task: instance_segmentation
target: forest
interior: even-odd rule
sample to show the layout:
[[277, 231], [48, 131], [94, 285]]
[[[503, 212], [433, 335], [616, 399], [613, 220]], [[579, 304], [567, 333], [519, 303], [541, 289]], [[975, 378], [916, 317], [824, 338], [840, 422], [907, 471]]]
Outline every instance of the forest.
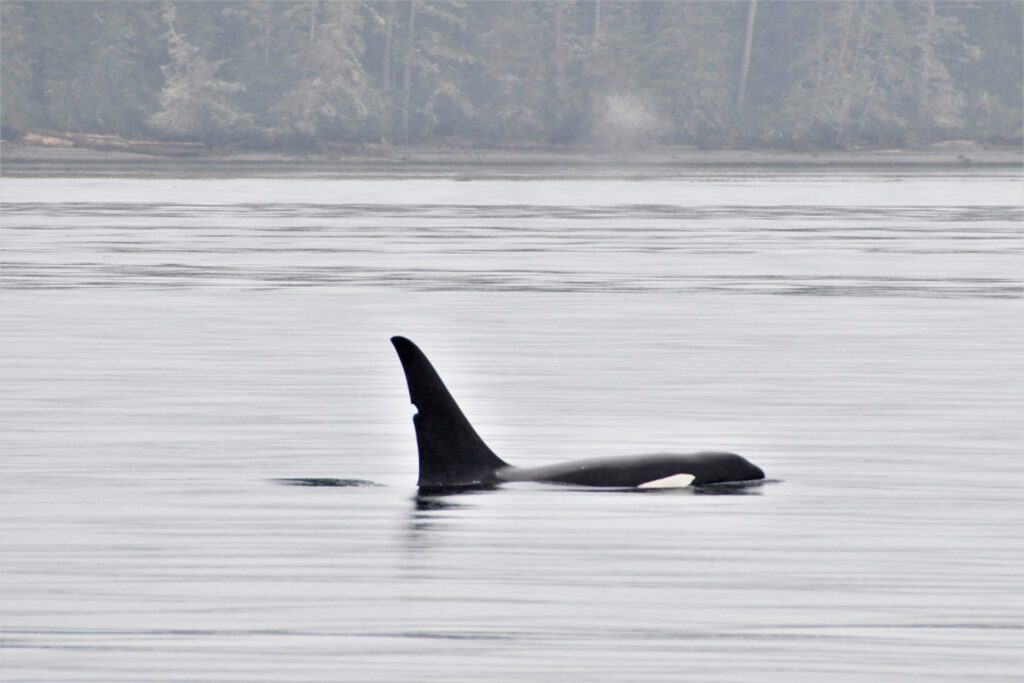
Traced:
[[352, 144], [517, 147], [575, 145], [630, 147], [685, 145], [708, 149], [751, 148], [839, 149], [906, 147], [953, 139], [1000, 145], [1022, 143], [1023, 2], [850, 1], [622, 2], [599, 0], [525, 2], [381, 1], [109, 2], [5, 2], [0, 5], [0, 122], [5, 140], [33, 131], [66, 131], [250, 149], [321, 149]]

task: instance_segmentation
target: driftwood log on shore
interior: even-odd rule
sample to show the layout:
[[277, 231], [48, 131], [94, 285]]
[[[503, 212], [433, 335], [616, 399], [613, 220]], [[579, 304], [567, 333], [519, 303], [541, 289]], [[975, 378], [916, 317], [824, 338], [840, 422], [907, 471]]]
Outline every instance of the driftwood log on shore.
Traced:
[[147, 140], [132, 140], [113, 135], [90, 134], [73, 132], [41, 131], [26, 132], [21, 141], [29, 144], [50, 147], [74, 147], [98, 150], [126, 152], [156, 156], [177, 157], [187, 157], [198, 156], [208, 151], [207, 146], [201, 143], [187, 142], [170, 142]]

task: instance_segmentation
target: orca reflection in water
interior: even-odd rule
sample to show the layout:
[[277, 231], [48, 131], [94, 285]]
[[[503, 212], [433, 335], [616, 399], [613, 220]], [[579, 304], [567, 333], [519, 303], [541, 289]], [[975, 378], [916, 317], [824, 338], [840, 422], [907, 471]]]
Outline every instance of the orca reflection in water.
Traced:
[[418, 410], [413, 419], [415, 427], [419, 456], [419, 488], [444, 488], [494, 485], [507, 482], [528, 481], [560, 483], [599, 487], [642, 488], [666, 488], [764, 479], [763, 471], [739, 455], [725, 452], [701, 452], [693, 454], [657, 454], [586, 459], [545, 466], [522, 468], [510, 465], [494, 454], [475, 431], [422, 351], [407, 338], [396, 336], [391, 339], [403, 366], [412, 402]]

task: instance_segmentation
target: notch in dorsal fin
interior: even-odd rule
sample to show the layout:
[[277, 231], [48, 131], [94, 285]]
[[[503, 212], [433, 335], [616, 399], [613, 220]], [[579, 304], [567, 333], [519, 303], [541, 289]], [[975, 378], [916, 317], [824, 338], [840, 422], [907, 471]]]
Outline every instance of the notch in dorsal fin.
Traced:
[[422, 488], [469, 486], [487, 483], [497, 469], [508, 466], [483, 441], [469, 422], [429, 361], [419, 348], [405, 337], [396, 336], [391, 339], [401, 361], [408, 385], [411, 402], [419, 409], [414, 419], [419, 456], [419, 475], [418, 486]]

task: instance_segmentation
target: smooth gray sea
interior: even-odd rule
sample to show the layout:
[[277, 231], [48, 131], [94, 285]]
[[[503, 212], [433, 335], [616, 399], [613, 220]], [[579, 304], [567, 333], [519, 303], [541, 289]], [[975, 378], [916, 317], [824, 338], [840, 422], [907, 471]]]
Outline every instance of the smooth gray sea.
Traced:
[[[13, 682], [150, 681], [1019, 681], [1024, 670], [1024, 305], [1023, 186], [1019, 169], [796, 171], [736, 168], [656, 174], [449, 174], [288, 177], [4, 177], [0, 242], [0, 679]], [[525, 483], [458, 495], [417, 495], [413, 409], [389, 336], [409, 336], [425, 350], [485, 441], [512, 464], [536, 465], [579, 457], [661, 451], [734, 450], [761, 466], [771, 480], [756, 487], [640, 493]], [[286, 478], [333, 478], [338, 486], [285, 486]]]

